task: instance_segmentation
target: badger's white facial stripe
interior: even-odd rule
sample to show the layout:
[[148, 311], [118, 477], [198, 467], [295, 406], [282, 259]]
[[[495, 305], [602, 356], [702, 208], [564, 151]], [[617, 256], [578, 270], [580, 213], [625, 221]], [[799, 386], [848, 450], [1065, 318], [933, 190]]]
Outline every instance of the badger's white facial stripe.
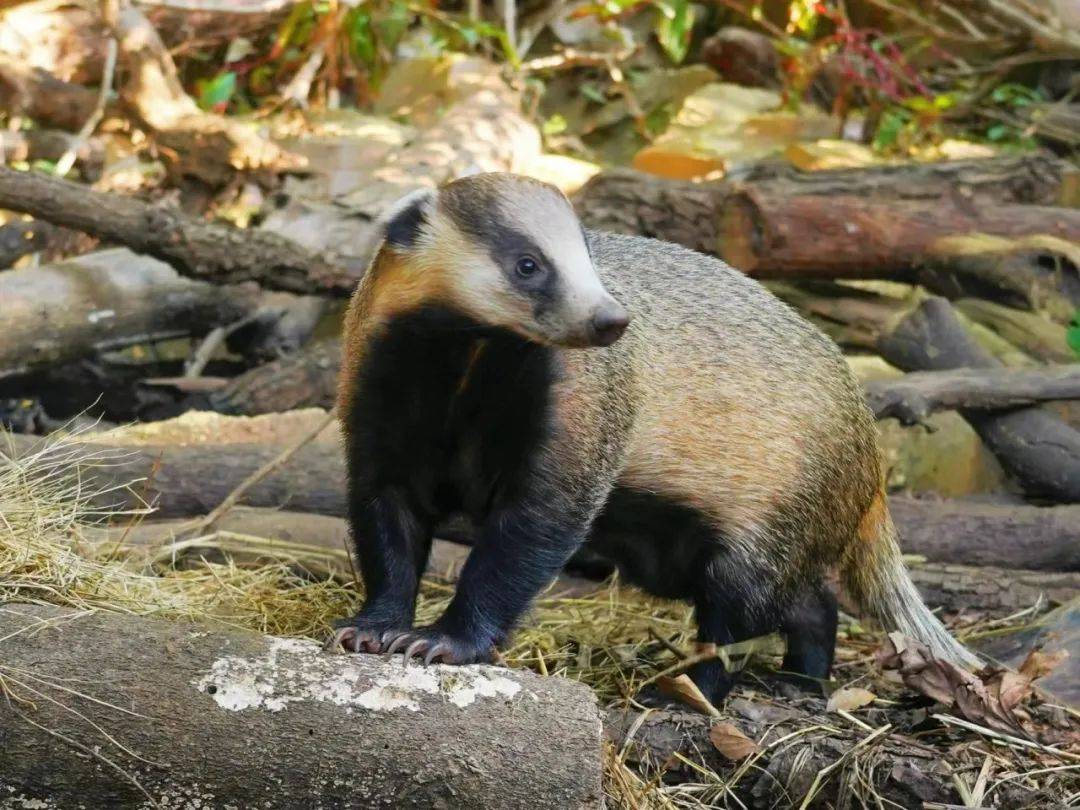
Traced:
[[584, 233], [567, 199], [553, 187], [515, 175], [487, 174], [458, 180], [441, 190], [434, 205], [430, 207], [411, 253], [414, 266], [423, 266], [446, 277], [445, 289], [456, 305], [481, 322], [510, 328], [532, 339], [567, 345], [597, 345], [597, 329], [614, 313], [625, 321], [625, 312], [606, 291], [592, 263]]
[[587, 320], [596, 308], [610, 301], [610, 296], [603, 287], [590, 257], [582, 228], [568, 201], [555, 191], [544, 188], [531, 194], [505, 194], [497, 200], [497, 217], [501, 222], [510, 224], [536, 244], [557, 276], [560, 318], [570, 320]]

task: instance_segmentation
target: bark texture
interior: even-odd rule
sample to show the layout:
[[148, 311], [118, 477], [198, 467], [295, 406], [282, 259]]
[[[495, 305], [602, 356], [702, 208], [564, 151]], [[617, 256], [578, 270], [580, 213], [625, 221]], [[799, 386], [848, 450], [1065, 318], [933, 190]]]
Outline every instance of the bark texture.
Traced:
[[963, 563], [968, 565], [1053, 571], [1080, 571], [1080, 505], [1042, 507], [963, 500], [940, 500], [893, 496], [890, 500], [890, 510], [899, 529], [901, 546], [905, 552], [923, 555], [930, 561]]
[[733, 266], [751, 275], [769, 278], [893, 277], [911, 272], [925, 262], [952, 251], [949, 240], [975, 234], [1008, 239], [1044, 234], [1069, 242], [1080, 242], [1080, 211], [1055, 207], [1004, 204], [982, 207], [942, 198], [931, 204], [898, 200], [874, 201], [852, 194], [789, 196], [771, 189], [749, 188], [728, 198], [720, 218], [718, 255]]
[[263, 230], [245, 230], [188, 216], [176, 210], [153, 205], [128, 196], [96, 191], [75, 183], [37, 173], [21, 172], [0, 166], [0, 206], [93, 235], [169, 263], [181, 274], [221, 284], [255, 280], [267, 288], [300, 293], [349, 294], [359, 278], [338, 267], [332, 257], [310, 251], [282, 236]]
[[[375, 656], [330, 655], [310, 641], [288, 640], [106, 613], [87, 614], [51, 607], [9, 605], [0, 609], [0, 634], [4, 665], [14, 671], [5, 686], [19, 697], [18, 671], [33, 671], [33, 688], [50, 700], [0, 702], [0, 785], [47, 806], [135, 806], [151, 797], [162, 806], [229, 806], [292, 808], [316, 803], [325, 807], [535, 807], [600, 808], [601, 724], [594, 696], [583, 684], [491, 667], [409, 667]], [[78, 681], [79, 696], [63, 685]]]
[[335, 400], [338, 371], [341, 363], [341, 342], [335, 339], [313, 343], [293, 353], [250, 370], [232, 379], [222, 390], [214, 392], [208, 399], [213, 410], [232, 415], [258, 415], [308, 407], [332, 408]]
[[257, 311], [261, 294], [255, 285], [220, 287], [182, 278], [166, 265], [119, 249], [103, 251], [53, 265], [0, 272], [0, 377], [84, 357], [103, 350], [161, 338], [203, 334], [219, 324], [234, 322]]
[[1068, 189], [1076, 185], [1077, 170], [1068, 163], [1049, 154], [1010, 157], [808, 172], [802, 172], [787, 164], [761, 164], [725, 183], [696, 183], [662, 178], [626, 169], [606, 170], [592, 179], [574, 196], [575, 205], [587, 227], [662, 239], [707, 253], [718, 252], [718, 226], [728, 196], [741, 185], [762, 190], [780, 197], [851, 195], [872, 200], [906, 200], [932, 204], [944, 198], [958, 198], [979, 206], [1006, 204], [1045, 205], [1076, 204], [1068, 198]]
[[909, 572], [919, 591], [928, 606], [954, 612], [969, 610], [982, 611], [1005, 615], [1030, 607], [1040, 602], [1053, 605], [1065, 604], [1080, 595], [1080, 573], [1059, 571], [1051, 572], [949, 564], [928, 564], [909, 567]]
[[932, 413], [943, 410], [996, 410], [1009, 409], [1051, 400], [1080, 399], [1080, 363], [1022, 369], [992, 368], [963, 368], [947, 371], [910, 373], [898, 379], [870, 381], [865, 384], [868, 402], [877, 419], [895, 417], [906, 425], [920, 424]]

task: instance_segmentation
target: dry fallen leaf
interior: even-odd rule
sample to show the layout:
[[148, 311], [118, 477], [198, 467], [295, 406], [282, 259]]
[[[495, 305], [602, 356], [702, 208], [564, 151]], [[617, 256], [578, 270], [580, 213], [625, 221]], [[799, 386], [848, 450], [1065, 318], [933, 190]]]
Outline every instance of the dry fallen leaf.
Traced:
[[731, 761], [741, 760], [758, 752], [759, 748], [756, 742], [748, 737], [737, 727], [733, 723], [726, 722], [716, 724], [710, 729], [709, 738], [720, 754]]
[[826, 709], [830, 712], [841, 711], [854, 711], [873, 702], [877, 698], [874, 693], [866, 689], [855, 687], [837, 689], [829, 698]]
[[719, 717], [719, 712], [700, 690], [690, 677], [684, 673], [674, 677], [665, 676], [657, 679], [657, 686], [662, 693], [678, 700], [700, 712], [715, 717]]
[[921, 643], [898, 633], [891, 633], [876, 654], [877, 663], [883, 670], [897, 670], [906, 685], [948, 707], [954, 708], [967, 719], [1007, 733], [1027, 735], [1020, 722], [1026, 716], [1018, 706], [1031, 694], [1031, 677], [1007, 670], [986, 669], [975, 675], [949, 662], [938, 659]]
[[1018, 672], [1033, 681], [1048, 675], [1069, 656], [1068, 650], [1063, 649], [1048, 653], [1033, 648], [1019, 667]]

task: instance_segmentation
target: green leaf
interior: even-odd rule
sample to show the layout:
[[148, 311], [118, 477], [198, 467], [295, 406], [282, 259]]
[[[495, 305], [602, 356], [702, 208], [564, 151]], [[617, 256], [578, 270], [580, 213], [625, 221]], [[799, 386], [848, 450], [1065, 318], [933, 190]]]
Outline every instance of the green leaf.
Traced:
[[407, 3], [400, 0], [393, 0], [386, 11], [373, 25], [379, 41], [392, 53], [397, 46], [412, 20], [412, 14]]
[[198, 82], [198, 104], [203, 109], [218, 112], [223, 112], [236, 90], [236, 73], [232, 71], [224, 71], [212, 78]]
[[909, 119], [909, 114], [899, 109], [892, 109], [883, 113], [874, 137], [873, 146], [877, 149], [887, 149], [895, 144]]
[[579, 93], [589, 100], [599, 104], [604, 104], [607, 100], [600, 88], [594, 82], [585, 82], [579, 86]]
[[542, 134], [546, 136], [556, 135], [566, 131], [568, 127], [568, 123], [563, 115], [556, 113], [542, 123]]
[[1012, 128], [1006, 124], [1000, 123], [988, 128], [986, 135], [987, 139], [994, 142], [1005, 140], [1012, 132]]
[[657, 4], [659, 11], [656, 33], [658, 40], [668, 57], [676, 64], [682, 63], [688, 52], [694, 19], [694, 12], [689, 0], [666, 0]]
[[351, 10], [346, 19], [345, 24], [350, 52], [354, 59], [370, 67], [375, 65], [377, 57], [377, 49], [371, 15], [366, 8], [360, 6]]
[[1074, 316], [1072, 325], [1067, 330], [1066, 335], [1067, 343], [1079, 359], [1080, 357], [1080, 310], [1079, 308]]

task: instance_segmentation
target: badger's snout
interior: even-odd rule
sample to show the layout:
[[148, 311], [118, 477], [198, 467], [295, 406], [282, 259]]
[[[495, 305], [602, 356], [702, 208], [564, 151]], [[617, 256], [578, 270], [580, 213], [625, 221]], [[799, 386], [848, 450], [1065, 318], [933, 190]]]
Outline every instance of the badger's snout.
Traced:
[[595, 346], [603, 347], [613, 345], [625, 332], [630, 320], [629, 312], [621, 305], [613, 300], [608, 303], [602, 304], [593, 311], [588, 328], [590, 343]]

